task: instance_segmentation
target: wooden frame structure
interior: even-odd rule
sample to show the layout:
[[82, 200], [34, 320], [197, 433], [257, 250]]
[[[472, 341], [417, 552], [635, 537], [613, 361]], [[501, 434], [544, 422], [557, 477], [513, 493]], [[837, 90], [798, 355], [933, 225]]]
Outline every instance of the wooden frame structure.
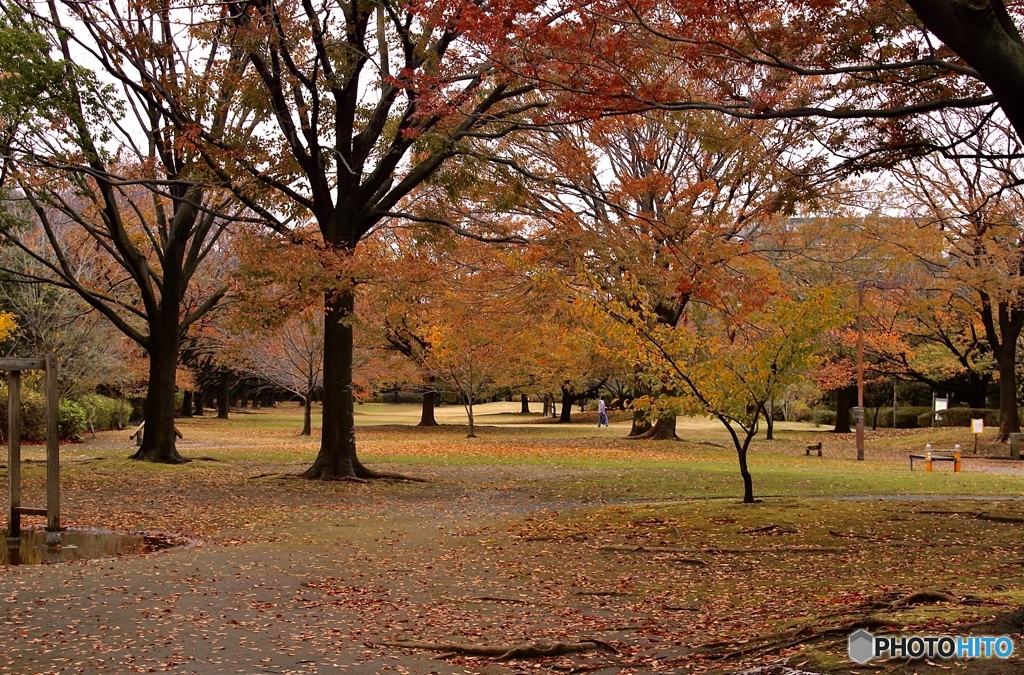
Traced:
[[[0, 371], [8, 372], [8, 488], [9, 504], [7, 537], [21, 537], [21, 515], [44, 516], [47, 520], [47, 531], [60, 532], [59, 447], [57, 366], [54, 355], [48, 355], [43, 357], [0, 359]], [[46, 461], [47, 479], [46, 508], [25, 507], [21, 505], [21, 417], [20, 413], [21, 391], [21, 372], [28, 370], [41, 370], [45, 371]]]

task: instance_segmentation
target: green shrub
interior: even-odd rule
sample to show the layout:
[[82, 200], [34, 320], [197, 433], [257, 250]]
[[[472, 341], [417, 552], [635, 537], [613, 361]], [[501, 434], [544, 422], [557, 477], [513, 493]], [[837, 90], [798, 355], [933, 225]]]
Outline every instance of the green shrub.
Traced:
[[[40, 392], [26, 388], [21, 390], [21, 439], [25, 441], [44, 442], [46, 437], [45, 396]], [[61, 440], [79, 441], [86, 428], [86, 413], [83, 407], [73, 401], [61, 399], [58, 406], [58, 429]], [[0, 419], [3, 425], [3, 434], [6, 438], [8, 412], [7, 387], [3, 385], [0, 389]]]
[[927, 412], [923, 413], [918, 416], [918, 427], [923, 428], [931, 427], [935, 423], [934, 418], [934, 414], [931, 410]]
[[61, 439], [80, 441], [82, 438], [82, 433], [87, 429], [87, 419], [85, 409], [75, 401], [63, 399], [59, 401], [58, 411], [58, 425]]
[[[45, 398], [42, 394], [31, 389], [21, 388], [21, 439], [28, 441], [44, 441], [46, 437]], [[0, 419], [3, 426], [4, 437], [7, 437], [8, 421], [8, 396], [7, 387], [3, 386], [0, 396]]]
[[932, 426], [963, 427], [970, 427], [972, 419], [983, 419], [985, 426], [991, 426], [998, 427], [1000, 414], [998, 409], [981, 409], [954, 407], [938, 413], [939, 419], [932, 422]]
[[792, 403], [790, 415], [791, 417], [791, 421], [800, 422], [813, 421], [813, 415], [814, 411], [805, 403], [802, 401], [796, 401]]
[[131, 405], [126, 403], [122, 408], [121, 401], [97, 394], [88, 394], [79, 398], [77, 402], [84, 409], [86, 417], [86, 429], [89, 429], [90, 422], [93, 430], [98, 431], [120, 429], [126, 425], [131, 413]]
[[812, 418], [811, 418], [816, 426], [821, 425], [834, 425], [836, 421], [836, 411], [830, 410], [812, 410]]
[[[896, 422], [896, 428], [916, 428], [922, 426], [921, 421], [921, 416], [932, 411], [930, 407], [917, 406], [905, 406], [897, 409]], [[893, 428], [893, 412], [891, 407], [879, 409], [878, 414], [877, 428]], [[873, 421], [871, 415], [872, 411], [868, 411], [867, 417], [869, 423]]]

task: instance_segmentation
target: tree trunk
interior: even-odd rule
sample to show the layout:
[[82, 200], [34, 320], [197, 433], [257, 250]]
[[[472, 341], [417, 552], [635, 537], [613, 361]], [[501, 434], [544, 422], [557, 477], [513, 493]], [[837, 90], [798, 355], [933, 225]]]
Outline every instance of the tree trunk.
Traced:
[[985, 408], [989, 389], [991, 385], [991, 374], [982, 375], [972, 371], [968, 372], [968, 386], [967, 395], [968, 407], [973, 408]]
[[[1021, 429], [1017, 402], [1016, 363], [1015, 354], [1002, 354], [998, 360], [1000, 407], [1000, 414], [999, 441], [1009, 441], [1009, 433], [1019, 433]], [[1008, 352], [1015, 348], [1015, 343], [1008, 345], [1009, 349], [1002, 350]]]
[[529, 400], [529, 396], [526, 394], [521, 394], [521, 414], [530, 414]]
[[571, 423], [571, 408], [575, 398], [572, 393], [566, 388], [562, 386], [562, 404], [559, 422], [562, 423]]
[[473, 403], [472, 399], [467, 398], [466, 408], [468, 420], [468, 431], [467, 438], [476, 438], [475, 431], [474, 418]]
[[245, 408], [249, 408], [249, 388], [247, 384], [243, 383], [240, 387], [239, 391], [240, 407]]
[[186, 390], [183, 392], [182, 413], [182, 417], [192, 417], [194, 412], [194, 402], [193, 404], [194, 395], [192, 391]]
[[769, 402], [761, 406], [761, 412], [765, 420], [766, 440], [774, 440], [774, 410]]
[[638, 438], [652, 440], [680, 440], [676, 433], [677, 419], [675, 415], [671, 415], [658, 418], [650, 429], [636, 437]]
[[220, 419], [228, 419], [229, 415], [230, 399], [230, 373], [226, 369], [221, 372], [220, 387], [218, 399], [218, 413], [217, 417]]
[[738, 450], [738, 459], [744, 486], [743, 499], [743, 503], [754, 503], [754, 498], [752, 484], [752, 478], [747, 465], [747, 448]]
[[194, 397], [194, 416], [204, 416], [204, 405], [203, 400], [206, 392], [200, 389]]
[[302, 475], [306, 478], [328, 480], [357, 477], [362, 478], [372, 478], [376, 475], [361, 464], [357, 458], [354, 422], [354, 405], [352, 380], [354, 291], [349, 288], [336, 292], [325, 293], [323, 395], [323, 417], [320, 449], [312, 466]]
[[1003, 113], [1013, 126], [1019, 139], [1024, 139], [1024, 98], [1020, 95], [1024, 86], [1024, 61], [1021, 57], [1019, 29], [1007, 10], [1004, 2], [985, 2], [958, 0], [908, 0], [908, 3], [925, 26], [976, 71], [995, 96]]
[[633, 414], [632, 425], [628, 437], [633, 438], [640, 437], [649, 432], [652, 428], [651, 423], [646, 419], [641, 411], [636, 410]]
[[832, 433], [851, 433], [851, 397], [856, 397], [856, 392], [855, 388], [845, 388], [837, 390], [837, 411], [835, 425]]
[[996, 302], [994, 314], [991, 298], [985, 293], [979, 291], [981, 302], [981, 316], [987, 340], [998, 365], [1000, 404], [1000, 420], [999, 441], [1008, 441], [1010, 433], [1020, 433], [1020, 424], [1017, 403], [1016, 378], [1016, 350], [1019, 337], [1024, 326], [1024, 311], [1014, 308], [1006, 301]]
[[179, 343], [177, 326], [165, 327], [153, 322], [151, 326], [149, 357], [150, 363], [148, 388], [144, 408], [145, 426], [142, 445], [131, 458], [153, 462], [175, 464], [188, 461], [177, 452], [175, 442], [175, 414], [176, 369]]
[[434, 388], [435, 378], [432, 377], [427, 379], [426, 384], [427, 386], [423, 396], [420, 421], [417, 426], [426, 427], [439, 426], [434, 417], [435, 399], [435, 393]]
[[301, 436], [311, 436], [311, 416], [312, 400], [311, 389], [304, 398], [304, 419], [302, 431], [300, 433]]

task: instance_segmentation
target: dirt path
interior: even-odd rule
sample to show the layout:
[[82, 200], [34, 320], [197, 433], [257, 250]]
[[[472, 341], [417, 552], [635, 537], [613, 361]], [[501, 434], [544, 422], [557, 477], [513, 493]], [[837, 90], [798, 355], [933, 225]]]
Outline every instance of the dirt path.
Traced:
[[[5, 600], [5, 617], [0, 633], [7, 654], [0, 673], [101, 672], [250, 673], [397, 672], [519, 672], [519, 666], [467, 667], [458, 661], [439, 661], [428, 655], [366, 646], [387, 639], [451, 639], [496, 644], [535, 638], [584, 638], [575, 625], [607, 625], [597, 636], [589, 629], [587, 636], [616, 641], [629, 636], [638, 617], [617, 615], [579, 603], [553, 607], [548, 598], [560, 584], [554, 581], [560, 564], [540, 541], [507, 557], [494, 537], [507, 527], [504, 518], [563, 507], [519, 490], [478, 487], [481, 479], [500, 482], [502, 473], [466, 469], [454, 481], [362, 491], [351, 503], [318, 513], [314, 523], [291, 517], [258, 534], [260, 541], [235, 545], [218, 543], [144, 556], [50, 566], [8, 568], [0, 578], [0, 590]], [[545, 574], [522, 573], [524, 558]], [[671, 645], [651, 645], [649, 650], [675, 654]], [[232, 531], [220, 536], [230, 543]]]

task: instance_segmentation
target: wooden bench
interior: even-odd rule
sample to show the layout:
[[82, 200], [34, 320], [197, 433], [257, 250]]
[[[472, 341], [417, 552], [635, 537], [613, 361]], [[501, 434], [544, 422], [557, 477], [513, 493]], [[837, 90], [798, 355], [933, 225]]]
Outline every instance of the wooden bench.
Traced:
[[[145, 422], [144, 420], [133, 433], [129, 437], [130, 440], [135, 440], [137, 446], [142, 446], [143, 441]], [[183, 436], [176, 426], [174, 426], [174, 431], [176, 438], [183, 439]]]
[[925, 471], [930, 473], [933, 469], [932, 462], [952, 462], [954, 473], [961, 473], [962, 465], [962, 457], [959, 444], [954, 449], [950, 450], [942, 449], [945, 451], [954, 453], [951, 455], [946, 455], [936, 454], [930, 450], [926, 450], [925, 454], [909, 454], [911, 472], [913, 471], [915, 459], [924, 461], [925, 465]]

